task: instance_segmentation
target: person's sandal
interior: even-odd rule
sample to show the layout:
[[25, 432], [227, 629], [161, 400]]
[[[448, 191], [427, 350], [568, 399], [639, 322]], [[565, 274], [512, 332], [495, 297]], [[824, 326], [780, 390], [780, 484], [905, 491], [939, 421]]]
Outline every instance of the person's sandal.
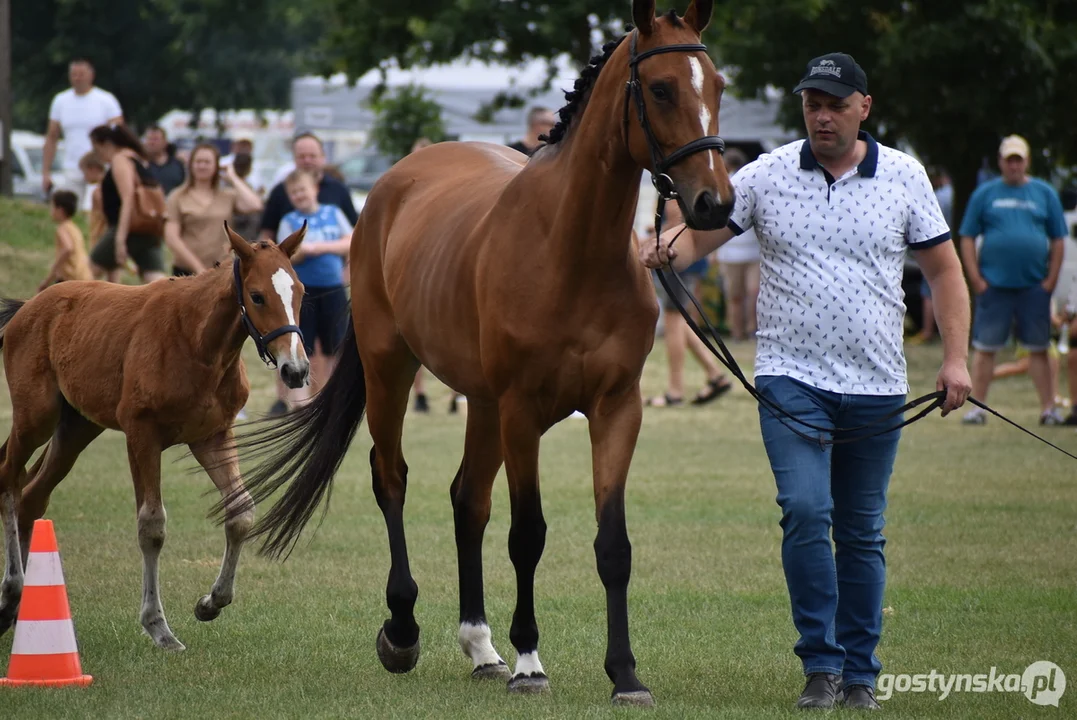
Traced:
[[682, 397], [677, 397], [671, 396], [668, 392], [663, 395], [650, 398], [644, 403], [649, 407], [671, 407], [681, 405], [685, 402]]
[[707, 385], [692, 401], [692, 405], [701, 405], [706, 404], [715, 400], [730, 390], [733, 386], [732, 382], [724, 375], [708, 382]]

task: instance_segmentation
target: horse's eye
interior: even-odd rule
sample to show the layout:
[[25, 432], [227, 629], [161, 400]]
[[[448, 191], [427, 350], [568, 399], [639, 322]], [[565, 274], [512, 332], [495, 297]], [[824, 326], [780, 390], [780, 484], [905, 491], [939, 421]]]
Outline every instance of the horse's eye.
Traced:
[[670, 100], [672, 95], [668, 86], [663, 83], [655, 83], [650, 86], [650, 91], [655, 100], [661, 102], [666, 102]]
[[260, 293], [252, 292], [251, 297], [253, 304], [260, 306], [265, 304], [264, 296]]

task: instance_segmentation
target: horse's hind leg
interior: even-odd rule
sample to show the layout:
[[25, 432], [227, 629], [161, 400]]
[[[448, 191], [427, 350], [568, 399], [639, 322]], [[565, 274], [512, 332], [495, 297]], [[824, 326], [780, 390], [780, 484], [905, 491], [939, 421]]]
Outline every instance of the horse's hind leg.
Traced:
[[510, 631], [510, 639], [517, 651], [517, 665], [508, 686], [509, 691], [527, 693], [549, 690], [548, 680], [538, 656], [539, 635], [534, 606], [534, 579], [537, 566], [544, 549], [547, 527], [542, 513], [538, 471], [539, 445], [542, 429], [537, 422], [534, 410], [524, 398], [502, 397], [499, 407], [501, 436], [509, 487], [511, 520], [508, 542], [510, 559], [515, 568], [517, 580], [517, 601]]
[[193, 443], [189, 446], [194, 456], [213, 481], [223, 498], [233, 498], [233, 504], [248, 508], [225, 522], [226, 547], [219, 574], [209, 593], [198, 601], [195, 608], [195, 617], [201, 621], [211, 621], [219, 615], [222, 609], [233, 601], [235, 576], [241, 549], [254, 520], [254, 512], [250, 497], [244, 489], [240, 474], [238, 457], [234, 444], [233, 429], [229, 429], [198, 443]]
[[[364, 362], [367, 393], [367, 422], [373, 445], [370, 456], [373, 492], [385, 520], [390, 546], [391, 566], [387, 584], [386, 597], [391, 616], [379, 631], [376, 644], [379, 658], [387, 671], [399, 673], [411, 671], [419, 659], [419, 627], [413, 614], [419, 590], [411, 574], [406, 544], [403, 516], [407, 479], [407, 466], [402, 455], [401, 440], [403, 422], [407, 407], [410, 389], [418, 364], [411, 352], [399, 337], [394, 335], [388, 347], [374, 355], [370, 362]], [[373, 316], [361, 316], [364, 323], [377, 322]], [[362, 331], [369, 334], [371, 328], [365, 327]]]
[[143, 595], [140, 614], [141, 625], [158, 647], [169, 650], [185, 650], [184, 646], [172, 633], [165, 618], [160, 597], [158, 570], [159, 557], [165, 541], [166, 515], [161, 496], [161, 476], [160, 471], [161, 445], [151, 430], [139, 428], [127, 429], [127, 447], [135, 493], [138, 523], [138, 543], [143, 556]]
[[612, 700], [614, 704], [652, 706], [654, 702], [651, 692], [637, 679], [635, 671], [636, 662], [629, 641], [627, 590], [631, 569], [631, 547], [627, 532], [625, 513], [625, 486], [642, 419], [642, 404], [638, 388], [633, 391], [601, 398], [588, 419], [592, 446], [594, 487], [598, 532], [594, 544], [598, 573], [606, 591], [608, 634], [605, 669], [614, 686]]
[[22, 493], [19, 515], [19, 529], [24, 565], [29, 551], [29, 542], [34, 522], [45, 515], [52, 492], [69, 474], [81, 452], [105, 430], [84, 417], [65, 400], [61, 399], [59, 421], [44, 453], [29, 473], [29, 481]]
[[475, 399], [468, 407], [464, 456], [450, 492], [454, 509], [455, 531], [458, 555], [460, 606], [459, 642], [463, 651], [473, 662], [472, 677], [507, 680], [509, 674], [508, 666], [492, 646], [490, 629], [485, 616], [483, 590], [482, 546], [484, 533], [490, 516], [492, 486], [502, 462], [499, 421], [496, 405], [486, 405]]
[[17, 383], [14, 373], [9, 372], [8, 381], [14, 410], [12, 428], [7, 442], [0, 446], [0, 514], [3, 523], [6, 554], [4, 578], [0, 586], [0, 634], [4, 633], [15, 621], [24, 585], [24, 565], [18, 527], [19, 498], [26, 474], [25, 467], [33, 452], [47, 441], [56, 424], [59, 410], [57, 399], [59, 395], [54, 384], [49, 386], [40, 382]]

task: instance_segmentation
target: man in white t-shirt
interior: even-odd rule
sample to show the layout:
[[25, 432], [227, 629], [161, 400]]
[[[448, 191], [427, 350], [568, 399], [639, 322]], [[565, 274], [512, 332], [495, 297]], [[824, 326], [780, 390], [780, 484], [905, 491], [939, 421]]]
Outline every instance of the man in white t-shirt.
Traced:
[[737, 199], [727, 228], [709, 232], [686, 232], [672, 249], [668, 241], [679, 228], [663, 234], [663, 242], [641, 244], [641, 260], [650, 268], [676, 257], [675, 270], [708, 253], [738, 233], [753, 227], [762, 250], [755, 379], [761, 396], [790, 413], [791, 420], [760, 404], [760, 427], [776, 484], [783, 532], [782, 562], [799, 639], [794, 648], [807, 680], [796, 706], [803, 708], [830, 708], [839, 702], [849, 708], [878, 709], [873, 687], [882, 665], [874, 653], [881, 631], [885, 578], [883, 512], [901, 431], [892, 430], [871, 438], [860, 437], [901, 422], [900, 414], [868, 430], [836, 435], [835, 440], [859, 439], [831, 446], [800, 437], [789, 426], [812, 438], [835, 435], [798, 426], [797, 420], [824, 428], [857, 428], [901, 409], [908, 391], [902, 333], [905, 310], [901, 282], [906, 249], [913, 251], [932, 290], [945, 355], [935, 388], [946, 391], [943, 415], [963, 405], [972, 387], [968, 368], [969, 298], [955, 246], [924, 168], [909, 155], [881, 145], [859, 127], [872, 108], [865, 73], [851, 56], [835, 53], [812, 59], [798, 87], [808, 140], [792, 142], [760, 157], [732, 177]]
[[[69, 63], [69, 77], [71, 88], [57, 94], [50, 105], [48, 127], [43, 153], [42, 187], [46, 194], [59, 187], [73, 191], [81, 198], [85, 193], [86, 188], [79, 166], [80, 159], [93, 149], [88, 135], [92, 129], [100, 125], [124, 123], [122, 109], [116, 98], [109, 92], [94, 86], [94, 69], [90, 61], [83, 58], [76, 58]], [[63, 177], [54, 179], [50, 172], [61, 133], [64, 139]]]

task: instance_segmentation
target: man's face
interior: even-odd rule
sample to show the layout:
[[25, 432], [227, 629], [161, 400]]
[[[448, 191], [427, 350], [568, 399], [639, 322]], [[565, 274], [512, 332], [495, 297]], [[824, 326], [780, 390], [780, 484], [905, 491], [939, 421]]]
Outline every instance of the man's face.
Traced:
[[78, 92], [84, 92], [88, 90], [92, 87], [94, 80], [94, 72], [92, 68], [89, 64], [82, 62], [74, 62], [69, 65], [69, 80], [72, 87]]
[[157, 155], [166, 151], [167, 143], [164, 133], [159, 130], [150, 130], [145, 134], [144, 141], [144, 148], [149, 155]]
[[531, 126], [531, 130], [535, 138], [541, 135], [548, 134], [552, 129], [556, 122], [555, 115], [551, 112], [544, 112], [537, 116]]
[[801, 92], [803, 115], [812, 150], [816, 157], [829, 158], [839, 158], [846, 154], [856, 142], [861, 122], [868, 117], [872, 98], [855, 91], [846, 98], [840, 98], [816, 89], [807, 89]]
[[1028, 161], [1021, 155], [1015, 153], [1005, 157], [1000, 157], [999, 162], [999, 167], [1004, 180], [1009, 184], [1019, 184], [1024, 180], [1028, 165]]
[[298, 140], [293, 147], [293, 157], [297, 168], [320, 176], [324, 168], [325, 158], [321, 145], [313, 138], [306, 137]]

